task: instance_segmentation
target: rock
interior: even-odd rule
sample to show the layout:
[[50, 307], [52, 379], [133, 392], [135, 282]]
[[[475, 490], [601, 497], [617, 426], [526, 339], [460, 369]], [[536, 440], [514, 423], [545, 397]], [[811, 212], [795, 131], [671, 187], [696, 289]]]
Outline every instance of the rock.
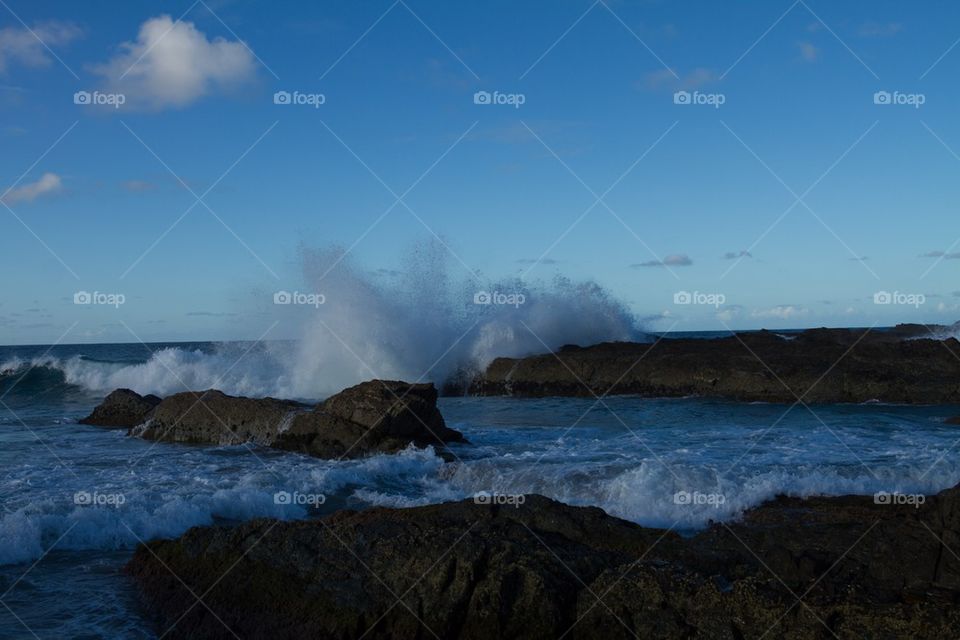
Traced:
[[132, 430], [131, 434], [147, 439], [169, 442], [228, 445], [250, 442], [269, 446], [273, 441], [280, 426], [294, 414], [306, 410], [306, 406], [297, 402], [267, 398], [259, 399], [229, 396], [215, 389], [201, 392], [184, 392], [169, 396], [160, 402], [147, 422]]
[[438, 393], [433, 384], [412, 384], [396, 381], [369, 381], [345, 390], [333, 396], [312, 411], [295, 415], [288, 428], [279, 432], [271, 445], [277, 448], [299, 451], [326, 458], [362, 456], [372, 451], [383, 452], [394, 452], [413, 444], [420, 447], [431, 445], [441, 447], [447, 442], [464, 442], [462, 434], [447, 427], [436, 405]]
[[555, 353], [519, 358], [497, 358], [465, 388], [450, 384], [443, 391], [450, 394], [541, 396], [602, 396], [606, 394], [634, 394], [649, 397], [715, 396], [744, 401], [793, 402], [800, 398], [809, 403], [884, 401], [898, 403], [960, 404], [960, 361], [954, 354], [960, 351], [960, 343], [954, 338], [943, 340], [919, 337], [937, 335], [906, 324], [889, 331], [834, 329], [814, 329], [787, 336], [768, 331], [751, 332], [720, 339], [664, 339], [652, 344], [628, 343], [604, 343], [585, 348], [567, 346]]
[[109, 394], [100, 405], [96, 407], [90, 415], [79, 420], [78, 423], [106, 427], [119, 427], [128, 428], [133, 427], [145, 421], [161, 400], [157, 396], [151, 395], [142, 396], [129, 389], [117, 389]]
[[957, 417], [952, 417], [948, 418], [945, 420], [945, 424], [956, 425], [960, 425], [960, 416], [955, 416]]
[[403, 382], [373, 380], [348, 388], [315, 407], [292, 401], [269, 398], [251, 398], [230, 396], [216, 390], [178, 393], [161, 400], [152, 396], [144, 398], [128, 390], [115, 391], [83, 421], [88, 424], [105, 424], [132, 427], [129, 434], [151, 440], [182, 443], [227, 445], [248, 442], [280, 449], [297, 451], [324, 458], [354, 458], [372, 454], [396, 452], [413, 444], [419, 447], [436, 446], [443, 455], [445, 443], [465, 441], [461, 433], [447, 427], [437, 407], [438, 390], [431, 384], [411, 384]]
[[[741, 522], [714, 525], [692, 537], [631, 524], [592, 508], [567, 506], [539, 496], [528, 496], [520, 506], [480, 504], [469, 501], [398, 510], [381, 508], [360, 512], [342, 511], [320, 520], [285, 522], [260, 519], [235, 527], [198, 527], [171, 541], [155, 541], [139, 547], [126, 568], [167, 637], [376, 638], [724, 638], [732, 640], [763, 637], [812, 638], [940, 638], [960, 635], [960, 560], [943, 548], [960, 548], [960, 487], [927, 498], [923, 505], [877, 504], [872, 497], [780, 498], [747, 512]], [[204, 594], [202, 606], [193, 594]]]

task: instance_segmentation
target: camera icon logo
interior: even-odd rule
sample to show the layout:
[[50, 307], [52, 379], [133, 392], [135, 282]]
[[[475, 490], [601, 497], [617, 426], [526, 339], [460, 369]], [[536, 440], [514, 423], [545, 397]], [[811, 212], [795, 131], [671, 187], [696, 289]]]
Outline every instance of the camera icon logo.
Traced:
[[687, 91], [678, 91], [674, 93], [673, 98], [674, 104], [684, 105], [691, 104], [692, 98], [691, 93]]
[[875, 293], [873, 297], [874, 301], [874, 304], [883, 305], [888, 305], [892, 303], [892, 293], [885, 291], [880, 291]]
[[286, 105], [291, 104], [292, 98], [291, 93], [286, 91], [279, 91], [274, 93], [273, 100], [274, 104], [281, 105]]
[[274, 494], [274, 503], [278, 505], [288, 505], [292, 503], [292, 497], [290, 493], [286, 491], [281, 491]]
[[85, 291], [79, 291], [74, 294], [73, 299], [74, 304], [81, 305], [87, 305], [92, 303], [92, 296], [89, 292]]
[[92, 496], [90, 492], [84, 491], [80, 491], [74, 494], [74, 504], [82, 506], [92, 505]]
[[492, 297], [490, 293], [486, 291], [480, 291], [474, 294], [474, 304], [481, 305], [490, 305], [492, 302]]
[[474, 104], [481, 105], [492, 104], [492, 96], [490, 92], [484, 91], [477, 91], [474, 95], [473, 100]]
[[474, 496], [474, 504], [490, 504], [492, 501], [492, 497], [490, 493], [486, 491], [479, 491]]
[[274, 304], [281, 305], [288, 305], [292, 303], [292, 296], [289, 292], [285, 291], [278, 291], [273, 295]]
[[692, 503], [692, 497], [690, 493], [686, 491], [679, 491], [674, 494], [673, 499], [674, 504], [681, 505], [687, 505]]
[[673, 298], [674, 304], [681, 305], [688, 305], [692, 303], [692, 294], [687, 291], [679, 291], [674, 294]]
[[79, 91], [74, 93], [73, 98], [73, 102], [78, 105], [87, 105], [91, 104], [91, 96], [90, 92], [84, 91]]
[[892, 100], [892, 96], [890, 92], [884, 91], [878, 91], [874, 93], [873, 100], [874, 104], [881, 105], [891, 104]]

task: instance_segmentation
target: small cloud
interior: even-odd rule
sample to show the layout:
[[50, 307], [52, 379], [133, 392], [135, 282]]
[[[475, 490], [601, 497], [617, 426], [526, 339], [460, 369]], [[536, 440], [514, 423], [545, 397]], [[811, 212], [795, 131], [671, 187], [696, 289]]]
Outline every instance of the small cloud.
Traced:
[[231, 41], [218, 37], [211, 40], [191, 22], [180, 21], [174, 22], [168, 14], [146, 20], [142, 25], [136, 41], [123, 43], [122, 52], [105, 63], [93, 66], [91, 70], [105, 79], [108, 90], [125, 95], [127, 107], [155, 110], [171, 107], [181, 108], [217, 90], [233, 88], [250, 81], [255, 77], [256, 65], [254, 55], [242, 41]]
[[29, 132], [26, 128], [15, 126], [8, 126], [3, 128], [3, 135], [7, 137], [17, 137], [25, 135]]
[[647, 74], [642, 83], [643, 87], [650, 90], [667, 90], [671, 91], [686, 90], [693, 90], [719, 81], [720, 77], [716, 71], [706, 68], [698, 67], [685, 74], [675, 74], [667, 69], [661, 69]]
[[768, 319], [772, 318], [776, 319], [787, 320], [808, 315], [808, 310], [794, 305], [779, 305], [774, 307], [766, 309], [756, 309], [751, 312], [751, 317], [764, 319]]
[[656, 260], [639, 263], [631, 264], [629, 268], [658, 267], [689, 266], [693, 264], [692, 260], [685, 254], [673, 254], [667, 256], [661, 260]]
[[398, 270], [382, 268], [379, 268], [374, 271], [374, 275], [378, 276], [387, 277], [400, 277], [404, 273]]
[[883, 24], [875, 22], [867, 22], [860, 26], [857, 33], [862, 37], [890, 37], [899, 33], [902, 29], [902, 24], [898, 23], [887, 23]]
[[957, 259], [960, 259], [960, 252], [949, 253], [942, 251], [930, 251], [918, 257], [927, 258]]
[[537, 259], [531, 259], [519, 259], [515, 261], [519, 264], [530, 265], [538, 264], [543, 265], [555, 265], [560, 264], [559, 260], [549, 258]]
[[126, 190], [132, 192], [144, 192], [156, 188], [155, 184], [142, 180], [135, 180], [128, 180], [121, 183], [121, 186]]
[[739, 258], [753, 258], [752, 254], [746, 250], [742, 250], [735, 252], [727, 252], [723, 255], [723, 259], [727, 260], [731, 260]]
[[859, 257], [852, 257], [848, 259], [851, 261], [864, 262], [869, 260], [869, 256], [861, 256]]
[[37, 181], [10, 189], [0, 200], [9, 205], [19, 202], [30, 202], [41, 196], [59, 191], [62, 187], [61, 179], [58, 175], [51, 173], [45, 173]]
[[71, 24], [53, 21], [34, 25], [33, 29], [13, 27], [0, 28], [0, 73], [5, 73], [14, 62], [29, 68], [41, 68], [50, 66], [52, 59], [47, 48], [66, 44], [77, 38], [81, 33], [79, 28]]
[[820, 49], [810, 42], [801, 42], [798, 44], [801, 56], [806, 62], [813, 62], [819, 59], [820, 55]]

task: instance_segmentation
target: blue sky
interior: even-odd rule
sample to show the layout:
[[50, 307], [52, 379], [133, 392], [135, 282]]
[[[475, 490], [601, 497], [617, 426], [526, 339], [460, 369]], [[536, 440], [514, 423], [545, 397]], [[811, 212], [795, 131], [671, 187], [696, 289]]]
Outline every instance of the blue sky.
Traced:
[[[168, 2], [7, 2], [0, 11], [0, 194], [0, 267], [5, 275], [0, 311], [0, 343], [19, 343], [256, 338], [264, 331], [255, 300], [265, 292], [303, 288], [297, 247], [351, 246], [350, 258], [371, 272], [400, 269], [416, 243], [443, 241], [453, 278], [550, 280], [555, 274], [601, 283], [652, 329], [773, 328], [957, 321], [960, 317], [960, 226], [955, 206], [960, 182], [960, 95], [955, 80], [960, 69], [960, 7], [950, 2], [690, 2], [628, 1], [496, 2]], [[77, 291], [122, 293], [123, 307], [73, 304]], [[720, 294], [723, 304], [675, 304], [680, 292]], [[276, 92], [322, 97], [324, 104], [274, 104]], [[107, 102], [122, 100], [121, 106], [74, 104], [77, 91]], [[507, 104], [476, 104], [477, 91], [496, 92]], [[892, 304], [874, 304], [874, 293], [901, 293]]]

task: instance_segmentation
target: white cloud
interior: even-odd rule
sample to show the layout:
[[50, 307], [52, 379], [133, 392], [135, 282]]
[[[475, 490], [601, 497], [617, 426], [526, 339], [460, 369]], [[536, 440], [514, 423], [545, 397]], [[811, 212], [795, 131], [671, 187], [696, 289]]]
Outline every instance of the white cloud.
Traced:
[[127, 100], [125, 106], [146, 109], [161, 109], [169, 107], [183, 107], [215, 91], [233, 88], [254, 79], [255, 73], [255, 57], [244, 43], [220, 38], [209, 39], [190, 22], [174, 22], [168, 14], [149, 19], [142, 24], [136, 41], [121, 44], [123, 52], [103, 64], [95, 66], [92, 70], [106, 79], [108, 91], [124, 94]]
[[630, 265], [631, 268], [650, 267], [681, 266], [689, 266], [693, 264], [692, 260], [685, 254], [673, 254], [667, 256], [661, 260], [654, 260]]
[[11, 189], [2, 197], [2, 201], [8, 205], [20, 202], [30, 202], [40, 196], [56, 192], [62, 188], [61, 178], [57, 175], [52, 173], [45, 173], [37, 181], [30, 183]]
[[39, 68], [49, 66], [51, 62], [51, 57], [47, 48], [69, 43], [80, 35], [80, 29], [68, 23], [48, 22], [36, 25], [32, 29], [11, 27], [0, 28], [0, 73], [7, 71], [13, 62], [31, 68]]
[[807, 316], [808, 310], [804, 308], [791, 305], [779, 305], [774, 307], [766, 309], [756, 309], [751, 312], [751, 316], [755, 318], [772, 318], [786, 320], [798, 317]]

